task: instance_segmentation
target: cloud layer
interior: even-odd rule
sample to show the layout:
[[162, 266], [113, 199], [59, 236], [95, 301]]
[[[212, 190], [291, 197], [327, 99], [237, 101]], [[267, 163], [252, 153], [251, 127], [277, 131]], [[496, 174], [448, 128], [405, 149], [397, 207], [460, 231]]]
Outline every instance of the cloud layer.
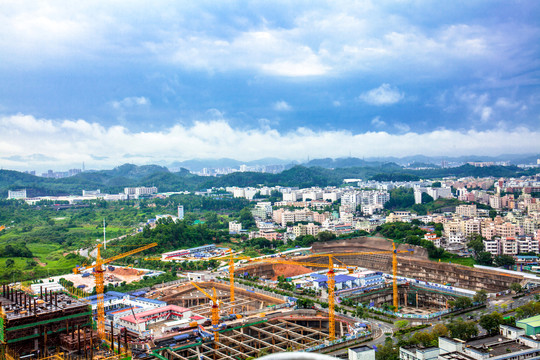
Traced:
[[462, 132], [443, 129], [426, 133], [405, 132], [398, 135], [382, 131], [358, 133], [343, 130], [331, 131], [315, 131], [302, 127], [288, 132], [280, 132], [269, 127], [245, 129], [235, 128], [225, 119], [198, 121], [189, 126], [177, 124], [163, 131], [132, 132], [121, 126], [104, 126], [83, 120], [56, 120], [38, 119], [32, 116], [20, 114], [0, 117], [0, 125], [5, 131], [0, 142], [0, 165], [5, 168], [46, 170], [79, 166], [84, 161], [88, 168], [109, 168], [127, 162], [139, 164], [164, 163], [195, 158], [215, 158], [228, 157], [246, 161], [270, 156], [284, 159], [301, 160], [310, 157], [337, 157], [351, 154], [355, 156], [403, 156], [421, 153], [435, 155], [463, 155], [467, 154], [490, 155], [502, 153], [518, 153], [540, 151], [540, 132], [522, 128], [516, 128], [512, 130], [498, 129], [487, 131], [466, 131]]

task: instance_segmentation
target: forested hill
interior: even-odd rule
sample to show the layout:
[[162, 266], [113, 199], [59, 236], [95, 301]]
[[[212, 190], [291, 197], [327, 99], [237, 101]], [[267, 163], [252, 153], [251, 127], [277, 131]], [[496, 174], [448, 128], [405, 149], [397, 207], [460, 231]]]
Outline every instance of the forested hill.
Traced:
[[207, 189], [212, 187], [273, 185], [306, 187], [315, 186], [338, 186], [343, 183], [343, 179], [350, 178], [372, 179], [382, 181], [408, 181], [423, 178], [440, 178], [450, 176], [462, 177], [466, 176], [483, 177], [487, 176], [504, 177], [531, 175], [540, 172], [538, 168], [525, 171], [514, 166], [494, 166], [481, 168], [468, 165], [453, 168], [439, 169], [413, 170], [405, 169], [393, 163], [378, 165], [329, 169], [318, 167], [310, 167], [296, 166], [278, 174], [256, 173], [252, 172], [234, 173], [220, 177], [205, 177], [192, 174], [185, 169], [172, 174], [167, 168], [155, 165], [139, 166], [127, 164], [118, 167], [112, 170], [90, 171], [66, 178], [58, 179], [43, 178], [15, 171], [5, 170], [0, 170], [0, 197], [6, 197], [9, 190], [26, 188], [28, 196], [58, 195], [69, 194], [81, 194], [83, 189], [88, 190], [99, 189], [103, 192], [110, 193], [122, 192], [124, 187], [139, 186], [157, 186], [160, 192]]

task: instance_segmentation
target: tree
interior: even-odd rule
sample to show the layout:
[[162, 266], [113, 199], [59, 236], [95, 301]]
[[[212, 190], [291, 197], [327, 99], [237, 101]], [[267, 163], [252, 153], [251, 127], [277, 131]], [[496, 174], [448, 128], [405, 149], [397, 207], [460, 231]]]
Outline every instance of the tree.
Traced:
[[518, 293], [522, 291], [522, 287], [521, 284], [517, 283], [512, 283], [509, 288], [516, 293]]
[[469, 239], [468, 247], [474, 250], [476, 254], [484, 251], [484, 247], [483, 238], [480, 234], [472, 234], [468, 237]]
[[487, 299], [487, 293], [484, 289], [477, 291], [473, 298], [473, 301], [477, 303], [485, 303]]
[[248, 208], [245, 208], [240, 211], [239, 215], [239, 219], [242, 224], [243, 229], [248, 229], [252, 227], [257, 226], [256, 225], [255, 221], [251, 212]]
[[439, 337], [443, 336], [447, 336], [449, 331], [447, 327], [443, 324], [437, 324], [433, 326], [432, 333], [433, 337], [437, 339]]
[[442, 184], [441, 183], [440, 181], [435, 181], [437, 182], [433, 182], [432, 185], [433, 188], [440, 188]]
[[8, 258], [5, 262], [6, 269], [7, 268], [12, 268], [15, 263], [16, 262], [12, 259]]
[[407, 320], [399, 320], [394, 323], [394, 325], [397, 329], [401, 329], [405, 328], [409, 325], [409, 321]]
[[332, 240], [336, 238], [336, 236], [334, 233], [327, 231], [323, 231], [317, 234], [317, 240], [323, 242]]
[[426, 332], [422, 331], [423, 332], [417, 331], [419, 332], [416, 332], [412, 335], [411, 340], [412, 340], [416, 343], [422, 344], [423, 346], [428, 347], [432, 345], [433, 337], [431, 333]]
[[493, 219], [497, 216], [497, 211], [492, 209], [492, 210], [489, 211], [489, 216], [492, 220]]
[[434, 201], [434, 198], [428, 194], [426, 193], [422, 193], [421, 196], [421, 200], [422, 204], [424, 204], [429, 203]]
[[515, 264], [515, 261], [513, 257], [509, 255], [497, 255], [493, 260], [495, 265], [499, 267], [503, 267], [511, 266]]
[[484, 252], [477, 253], [476, 258], [476, 262], [481, 265], [491, 266], [493, 262], [492, 254], [488, 252], [482, 251]]
[[391, 341], [386, 341], [384, 345], [381, 345], [377, 346], [377, 350], [375, 354], [375, 359], [378, 360], [398, 360], [399, 358], [399, 348], [395, 347], [391, 339], [389, 340]]
[[497, 334], [499, 330], [499, 325], [503, 322], [503, 318], [501, 314], [497, 312], [480, 316], [479, 325], [486, 330], [487, 333], [492, 336]]
[[466, 297], [459, 297], [452, 301], [449, 301], [449, 305], [457, 309], [465, 309], [472, 306], [472, 301], [470, 298]]
[[473, 337], [478, 335], [478, 329], [475, 322], [471, 321], [466, 322], [461, 318], [456, 318], [458, 319], [451, 322], [447, 325], [448, 329], [452, 338], [456, 338], [467, 341]]

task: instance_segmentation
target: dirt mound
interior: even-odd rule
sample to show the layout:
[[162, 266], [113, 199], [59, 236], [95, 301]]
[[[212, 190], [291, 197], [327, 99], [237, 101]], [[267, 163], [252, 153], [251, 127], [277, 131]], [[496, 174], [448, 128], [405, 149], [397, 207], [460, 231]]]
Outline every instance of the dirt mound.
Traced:
[[[312, 249], [313, 253], [331, 253], [354, 252], [385, 251], [392, 251], [392, 241], [383, 237], [375, 236], [373, 237], [360, 237], [349, 239], [342, 239], [325, 242], [317, 242], [312, 245]], [[413, 248], [415, 253], [411, 254], [407, 254], [404, 256], [426, 259], [428, 259], [427, 250], [421, 247], [404, 244], [398, 244], [397, 249], [400, 250], [406, 250]]]
[[114, 275], [127, 276], [136, 276], [138, 271], [138, 270], [130, 268], [122, 268], [116, 267], [114, 271], [110, 272]]
[[278, 276], [281, 275], [285, 277], [285, 278], [290, 277], [311, 273], [314, 271], [306, 267], [298, 265], [282, 264], [273, 264], [274, 276], [270, 280], [277, 280]]

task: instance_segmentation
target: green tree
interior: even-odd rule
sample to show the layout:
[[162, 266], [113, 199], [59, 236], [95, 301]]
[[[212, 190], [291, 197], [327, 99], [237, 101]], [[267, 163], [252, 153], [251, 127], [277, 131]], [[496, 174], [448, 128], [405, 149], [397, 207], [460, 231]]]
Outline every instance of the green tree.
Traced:
[[503, 322], [503, 318], [501, 314], [497, 312], [492, 312], [494, 313], [482, 315], [480, 318], [479, 323], [480, 326], [485, 329], [488, 334], [492, 336], [497, 334], [499, 331], [499, 325]]
[[15, 262], [13, 259], [8, 258], [5, 262], [6, 269], [7, 268], [12, 268], [14, 266]]
[[248, 229], [256, 226], [256, 224], [253, 216], [249, 208], [245, 208], [240, 211], [239, 215], [239, 219], [242, 224], [243, 229]]
[[482, 290], [484, 289], [477, 291], [473, 298], [473, 301], [479, 303], [485, 303], [487, 299], [487, 294], [486, 290]]
[[394, 325], [397, 329], [401, 329], [405, 328], [409, 325], [409, 321], [407, 320], [399, 320], [394, 323]]
[[518, 293], [522, 291], [522, 287], [521, 284], [520, 284], [516, 282], [517, 283], [514, 283], [510, 284], [510, 290], [515, 291], [513, 292]]
[[421, 194], [421, 198], [422, 204], [424, 204], [429, 203], [434, 201], [434, 198], [428, 194], [427, 193], [423, 193]]
[[497, 255], [493, 260], [495, 265], [500, 267], [504, 267], [511, 266], [515, 264], [515, 261], [513, 257], [509, 255]]
[[465, 309], [472, 306], [472, 301], [470, 298], [462, 296], [463, 297], [459, 297], [452, 301], [449, 301], [449, 305], [457, 309]]
[[399, 358], [399, 351], [398, 347], [394, 345], [391, 339], [389, 340], [391, 341], [386, 341], [384, 345], [381, 345], [377, 346], [377, 350], [375, 354], [375, 359], [378, 360], [398, 360]]
[[452, 338], [456, 338], [467, 341], [473, 337], [478, 335], [478, 329], [476, 323], [472, 321], [465, 322], [462, 318], [458, 318], [450, 323], [448, 323], [447, 327], [449, 331]]
[[432, 185], [433, 188], [440, 188], [442, 185], [440, 181], [435, 181], [437, 182], [433, 182]]
[[477, 263], [481, 265], [491, 266], [493, 263], [492, 253], [483, 251], [479, 253], [477, 253], [476, 258], [475, 257]]
[[336, 236], [334, 233], [327, 231], [323, 231], [317, 234], [317, 240], [323, 242], [332, 240], [336, 238]]
[[447, 336], [449, 331], [447, 327], [443, 324], [437, 324], [433, 326], [432, 333], [433, 337], [436, 339], [439, 337], [443, 336]]
[[469, 241], [468, 246], [469, 248], [474, 250], [476, 254], [484, 251], [484, 247], [483, 238], [480, 234], [472, 234], [468, 236]]

